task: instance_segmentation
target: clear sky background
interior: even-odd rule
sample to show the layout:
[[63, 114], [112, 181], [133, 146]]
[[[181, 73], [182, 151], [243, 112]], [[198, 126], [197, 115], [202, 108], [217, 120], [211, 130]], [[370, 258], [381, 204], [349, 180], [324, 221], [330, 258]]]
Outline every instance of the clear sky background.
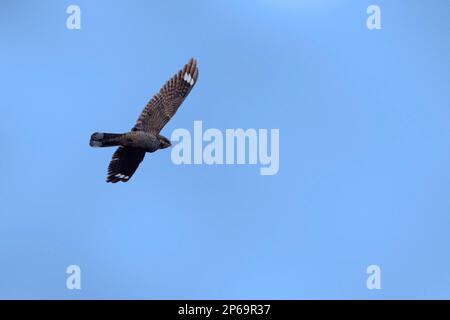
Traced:
[[[325, 0], [197, 1], [0, 1], [0, 253], [0, 298], [127, 298], [204, 299], [227, 298], [255, 299], [354, 298], [450, 298], [450, 18], [450, 1]], [[114, 149], [93, 149], [88, 146], [89, 137], [94, 131], [122, 132], [130, 129], [148, 100], [191, 56], [199, 60], [200, 80], [172, 121], [162, 131], [168, 137], [176, 127], [192, 130], [193, 120], [202, 120], [204, 128], [280, 128], [280, 170], [276, 176], [261, 176], [257, 165], [206, 166], [176, 166], [171, 162], [169, 148], [146, 157], [129, 184], [105, 184], [106, 169]], [[366, 9], [372, 3], [382, 7], [382, 31], [369, 31], [366, 27]], [[66, 7], [72, 3], [82, 7], [81, 31], [66, 29]], [[82, 290], [66, 290], [66, 268], [73, 263], [82, 269]], [[366, 268], [373, 263], [382, 267], [381, 290], [366, 289]]]

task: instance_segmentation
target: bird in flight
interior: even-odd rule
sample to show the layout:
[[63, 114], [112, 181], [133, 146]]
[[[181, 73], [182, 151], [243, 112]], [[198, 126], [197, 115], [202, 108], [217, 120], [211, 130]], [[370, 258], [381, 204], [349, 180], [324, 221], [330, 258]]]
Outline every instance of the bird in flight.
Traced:
[[163, 86], [160, 90], [148, 103], [140, 115], [135, 125], [130, 132], [122, 133], [110, 133], [96, 132], [90, 136], [90, 147], [108, 147], [119, 146], [114, 153], [108, 168], [107, 182], [115, 183], [120, 182], [128, 182], [144, 158], [146, 152], [152, 153], [160, 149], [164, 149], [171, 146], [170, 140], [160, 134], [161, 129], [166, 125], [174, 115], [197, 81], [198, 77], [197, 61], [191, 58], [189, 62]]

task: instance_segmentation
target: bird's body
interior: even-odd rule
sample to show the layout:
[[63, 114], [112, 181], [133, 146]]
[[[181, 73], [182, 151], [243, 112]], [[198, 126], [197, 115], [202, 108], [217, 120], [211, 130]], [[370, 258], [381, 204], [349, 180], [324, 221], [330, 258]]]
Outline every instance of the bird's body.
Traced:
[[101, 133], [95, 133], [91, 136], [90, 145], [93, 147], [99, 147], [120, 146], [132, 148], [137, 148], [141, 149], [146, 152], [151, 153], [155, 152], [159, 149], [162, 149], [171, 145], [168, 139], [160, 135], [156, 135], [142, 131], [133, 131], [121, 134]]
[[151, 153], [171, 146], [170, 140], [159, 134], [164, 125], [170, 120], [189, 93], [196, 82], [198, 78], [198, 70], [196, 61], [192, 58], [177, 74], [173, 76], [149, 102], [140, 115], [135, 125], [130, 132], [122, 133], [121, 134], [97, 132], [91, 135], [90, 146], [95, 147], [105, 147], [120, 146], [115, 152], [108, 168], [108, 173], [107, 182], [115, 183], [120, 181], [127, 182], [132, 176], [143, 159], [146, 153]]
[[140, 148], [144, 150], [149, 153], [152, 153], [161, 148], [161, 144], [157, 136], [153, 134], [142, 131], [133, 131], [127, 133], [122, 136], [123, 144], [121, 145], [128, 147], [136, 148]]

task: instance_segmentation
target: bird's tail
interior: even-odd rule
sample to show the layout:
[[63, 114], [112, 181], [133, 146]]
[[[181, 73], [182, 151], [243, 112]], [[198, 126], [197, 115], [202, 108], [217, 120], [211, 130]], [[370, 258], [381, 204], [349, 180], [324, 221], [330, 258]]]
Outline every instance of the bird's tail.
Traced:
[[90, 146], [93, 147], [109, 147], [116, 146], [120, 145], [123, 134], [105, 133], [97, 132], [93, 134], [92, 133], [90, 140]]

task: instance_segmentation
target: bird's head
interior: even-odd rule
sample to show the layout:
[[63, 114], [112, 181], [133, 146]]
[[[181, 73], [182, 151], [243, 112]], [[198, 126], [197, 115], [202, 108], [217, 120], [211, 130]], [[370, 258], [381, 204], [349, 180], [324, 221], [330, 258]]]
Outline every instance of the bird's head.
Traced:
[[171, 146], [171, 144], [170, 140], [163, 136], [159, 135], [158, 136], [159, 144], [159, 148], [162, 149], [163, 149], [167, 148]]

